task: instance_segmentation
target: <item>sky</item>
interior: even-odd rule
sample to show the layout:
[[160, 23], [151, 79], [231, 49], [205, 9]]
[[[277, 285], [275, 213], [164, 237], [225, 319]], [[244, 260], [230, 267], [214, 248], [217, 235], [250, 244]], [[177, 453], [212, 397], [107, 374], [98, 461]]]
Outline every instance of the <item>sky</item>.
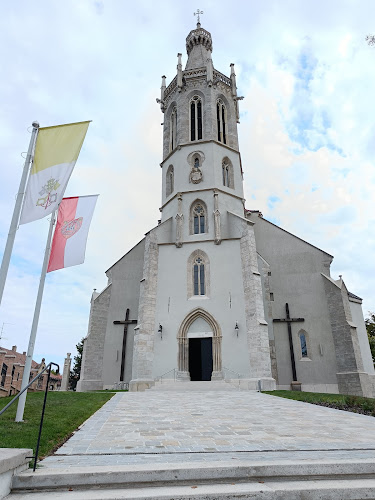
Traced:
[[[76, 354], [75, 346], [87, 333], [92, 289], [102, 290], [107, 285], [106, 270], [157, 224], [161, 202], [162, 114], [156, 100], [160, 95], [161, 75], [167, 75], [167, 85], [176, 74], [177, 55], [180, 51], [186, 64], [185, 37], [195, 26], [197, 5], [169, 1], [73, 0], [3, 1], [0, 19], [0, 153], [0, 258], [3, 252], [30, 137], [31, 123], [36, 120], [43, 126], [92, 120], [65, 197], [100, 193], [89, 236], [85, 264], [47, 274], [34, 356], [38, 363], [42, 358], [62, 364], [67, 351]], [[374, 108], [375, 48], [366, 44], [365, 36], [375, 32], [375, 2], [371, 0], [246, 0], [233, 0], [230, 5], [222, 0], [201, 0], [201, 24], [213, 37], [213, 60], [215, 68], [229, 76], [231, 63], [235, 64], [241, 115], [239, 134], [247, 208], [260, 210], [264, 217], [334, 256], [330, 274], [335, 280], [341, 274], [349, 290], [363, 298], [364, 315], [375, 310], [375, 216], [373, 198], [375, 183], [375, 112]], [[0, 345], [9, 348], [15, 344], [20, 352], [27, 350], [49, 222], [45, 219], [18, 228], [0, 313]]]

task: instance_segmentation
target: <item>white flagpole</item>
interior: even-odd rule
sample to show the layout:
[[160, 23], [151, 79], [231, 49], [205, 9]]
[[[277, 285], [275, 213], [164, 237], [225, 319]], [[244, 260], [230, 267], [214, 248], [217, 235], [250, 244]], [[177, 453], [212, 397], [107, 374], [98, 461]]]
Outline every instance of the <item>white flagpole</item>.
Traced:
[[39, 123], [35, 121], [32, 124], [33, 128], [21, 179], [11, 222], [6, 245], [3, 256], [0, 272], [0, 305], [2, 298], [4, 289], [14, 242], [19, 220], [23, 200], [25, 191], [25, 188], [31, 162], [34, 145], [39, 127]]
[[[51, 215], [51, 219], [49, 229], [45, 251], [44, 259], [41, 274], [33, 320], [32, 325], [28, 347], [25, 364], [22, 380], [21, 391], [26, 387], [29, 381], [36, 336], [38, 325], [44, 288], [47, 269], [50, 255], [53, 227], [55, 223], [56, 210]], [[22, 422], [23, 420], [24, 409], [26, 400], [27, 390], [19, 397], [15, 422]]]

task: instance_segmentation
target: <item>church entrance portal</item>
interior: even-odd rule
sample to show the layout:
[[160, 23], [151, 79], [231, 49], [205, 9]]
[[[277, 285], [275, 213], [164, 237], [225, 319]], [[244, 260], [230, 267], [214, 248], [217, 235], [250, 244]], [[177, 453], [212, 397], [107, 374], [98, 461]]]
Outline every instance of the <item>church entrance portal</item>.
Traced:
[[178, 365], [177, 378], [180, 380], [223, 380], [222, 368], [221, 343], [222, 338], [220, 326], [212, 316], [206, 311], [200, 308], [196, 308], [187, 315], [180, 326], [177, 337], [178, 343]]
[[212, 348], [212, 337], [208, 338], [189, 338], [189, 363], [190, 381], [210, 381], [213, 367]]

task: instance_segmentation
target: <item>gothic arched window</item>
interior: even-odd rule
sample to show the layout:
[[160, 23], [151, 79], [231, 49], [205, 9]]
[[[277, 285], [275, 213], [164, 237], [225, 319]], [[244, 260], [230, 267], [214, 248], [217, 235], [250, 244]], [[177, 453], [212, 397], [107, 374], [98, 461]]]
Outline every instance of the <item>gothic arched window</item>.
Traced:
[[227, 128], [226, 122], [227, 124], [226, 113], [226, 108], [222, 100], [218, 98], [217, 103], [217, 125], [218, 141], [223, 143], [226, 144], [226, 137], [227, 133], [226, 126]]
[[194, 295], [205, 295], [205, 277], [204, 260], [199, 256], [194, 260], [193, 269], [193, 275], [194, 291]]
[[195, 204], [192, 211], [193, 223], [193, 234], [201, 234], [206, 232], [206, 221], [205, 210], [202, 204], [200, 203], [196, 203], [198, 204]]
[[233, 166], [230, 160], [227, 157], [223, 159], [222, 164], [222, 173], [223, 185], [230, 188], [234, 188], [234, 183]]
[[202, 102], [200, 96], [194, 96], [190, 102], [190, 141], [202, 140]]
[[166, 197], [167, 197], [173, 192], [174, 188], [174, 169], [173, 165], [169, 165], [166, 175]]
[[210, 263], [207, 254], [198, 248], [189, 256], [187, 264], [187, 283], [188, 287], [187, 292], [188, 298], [196, 296], [204, 296], [208, 297], [210, 294]]
[[169, 147], [169, 151], [171, 151], [175, 148], [177, 144], [176, 139], [177, 141], [177, 109], [178, 108], [174, 107], [171, 114], [170, 119], [170, 136]]
[[301, 353], [302, 357], [308, 357], [307, 349], [306, 336], [304, 333], [302, 333], [299, 335], [301, 347]]
[[308, 334], [303, 330], [301, 330], [298, 334], [299, 339], [300, 343], [301, 353], [301, 358], [303, 359], [305, 358], [310, 359], [310, 354], [309, 343]]

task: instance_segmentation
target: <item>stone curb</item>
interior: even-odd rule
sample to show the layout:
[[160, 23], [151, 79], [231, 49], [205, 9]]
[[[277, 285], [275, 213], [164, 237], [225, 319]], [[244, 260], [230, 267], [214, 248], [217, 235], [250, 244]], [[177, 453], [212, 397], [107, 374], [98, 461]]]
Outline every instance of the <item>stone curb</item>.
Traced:
[[257, 481], [262, 479], [273, 480], [305, 478], [303, 480], [328, 479], [336, 479], [375, 478], [375, 459], [365, 459], [363, 460], [339, 460], [307, 461], [302, 464], [295, 461], [288, 461], [260, 462], [256, 464], [245, 462], [236, 463], [228, 462], [195, 463], [167, 464], [150, 464], [126, 466], [106, 466], [78, 467], [74, 469], [40, 469], [35, 472], [24, 472], [13, 478], [12, 491], [32, 489], [64, 488], [75, 487], [83, 488], [102, 487], [118, 487], [119, 485], [136, 486], [177, 484], [181, 482], [208, 482], [213, 483], [234, 481]]

